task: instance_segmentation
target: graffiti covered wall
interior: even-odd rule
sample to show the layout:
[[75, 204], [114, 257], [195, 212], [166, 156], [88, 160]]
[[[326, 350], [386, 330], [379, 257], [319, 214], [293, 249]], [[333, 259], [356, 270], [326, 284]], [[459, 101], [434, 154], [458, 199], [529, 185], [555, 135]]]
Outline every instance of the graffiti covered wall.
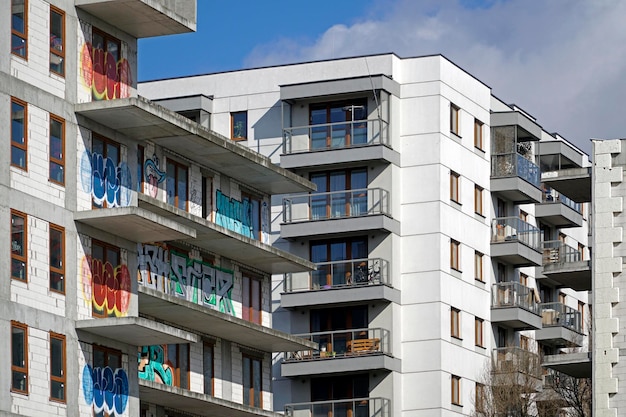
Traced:
[[91, 406], [95, 415], [104, 415], [103, 412], [112, 417], [122, 416], [127, 409], [129, 392], [128, 378], [124, 369], [120, 368], [113, 369], [109, 367], [92, 367], [86, 364], [83, 369], [82, 382], [83, 397], [86, 403]]
[[94, 46], [89, 42], [85, 42], [81, 48], [79, 75], [83, 85], [91, 91], [93, 100], [108, 100], [116, 98], [125, 98], [130, 96], [132, 81], [132, 76], [131, 67], [127, 59], [123, 58], [117, 60], [112, 53], [104, 50], [101, 45]]
[[240, 201], [225, 195], [218, 189], [216, 192], [216, 212], [215, 221], [218, 225], [226, 228], [230, 230], [256, 240], [261, 239], [264, 243], [269, 237], [269, 232], [267, 224], [269, 215], [266, 202], [245, 197]]
[[220, 268], [196, 259], [191, 259], [188, 255], [168, 250], [166, 245], [158, 245], [138, 244], [138, 280], [139, 284], [162, 292], [186, 299], [188, 301], [217, 309], [221, 312], [236, 316], [232, 300], [232, 291], [234, 283], [234, 272], [229, 270]]
[[172, 364], [168, 364], [166, 361], [164, 348], [160, 345], [155, 345], [151, 346], [144, 346], [140, 348], [138, 363], [138, 374], [140, 379], [152, 381], [172, 386], [174, 383], [174, 378], [172, 368]]
[[83, 297], [86, 302], [91, 304], [93, 314], [102, 317], [122, 317], [127, 315], [130, 303], [131, 289], [131, 280], [129, 271], [127, 266], [123, 264], [119, 265], [115, 265], [87, 255], [83, 257], [80, 270], [81, 284], [83, 291]]
[[153, 154], [153, 157], [147, 159], [144, 163], [144, 181], [145, 187], [147, 194], [154, 198], [158, 197], [157, 196], [159, 184], [163, 183], [166, 178], [166, 172], [159, 169], [159, 160], [157, 156]]
[[112, 159], [104, 157], [101, 153], [85, 151], [81, 157], [80, 168], [80, 176], [82, 188], [84, 192], [91, 194], [93, 202], [96, 206], [117, 207], [124, 207], [130, 204], [133, 188], [131, 171], [127, 164], [123, 161], [116, 165]]

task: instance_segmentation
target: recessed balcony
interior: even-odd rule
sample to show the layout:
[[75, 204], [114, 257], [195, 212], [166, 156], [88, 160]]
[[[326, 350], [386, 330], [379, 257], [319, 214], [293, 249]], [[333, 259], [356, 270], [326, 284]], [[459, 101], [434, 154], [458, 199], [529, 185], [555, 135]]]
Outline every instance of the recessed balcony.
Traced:
[[537, 329], [541, 328], [541, 319], [537, 302], [537, 295], [534, 290], [525, 286], [518, 282], [501, 282], [492, 285], [491, 318], [491, 322], [517, 330]]
[[566, 244], [558, 240], [554, 241], [545, 241], [543, 244], [543, 269], [542, 274], [558, 285], [573, 289], [577, 291], [588, 291], [592, 289], [591, 284], [591, 265], [589, 260], [583, 260], [583, 255], [581, 251]]
[[545, 188], [542, 197], [542, 202], [535, 205], [535, 217], [545, 223], [557, 228], [581, 227], [583, 223], [581, 204], [574, 201], [562, 194], [551, 188]]
[[390, 203], [390, 192], [381, 188], [367, 188], [288, 196], [283, 198], [283, 222], [281, 226], [281, 237], [288, 239], [293, 238], [346, 233], [379, 231], [400, 234], [400, 223], [391, 217]]
[[535, 332], [535, 339], [547, 345], [558, 347], [578, 347], [582, 346], [582, 316], [580, 312], [573, 308], [559, 302], [548, 302], [539, 305], [541, 314], [542, 328]]
[[492, 220], [491, 229], [491, 258], [497, 258], [501, 261], [518, 267], [531, 266], [540, 266], [542, 263], [541, 250], [541, 238], [540, 231], [537, 227], [530, 224], [517, 217], [500, 217]]
[[285, 405], [285, 417], [309, 417], [314, 416], [337, 417], [391, 417], [391, 403], [389, 399], [377, 397], [367, 397], [365, 398], [348, 399], [342, 400], [295, 403]]

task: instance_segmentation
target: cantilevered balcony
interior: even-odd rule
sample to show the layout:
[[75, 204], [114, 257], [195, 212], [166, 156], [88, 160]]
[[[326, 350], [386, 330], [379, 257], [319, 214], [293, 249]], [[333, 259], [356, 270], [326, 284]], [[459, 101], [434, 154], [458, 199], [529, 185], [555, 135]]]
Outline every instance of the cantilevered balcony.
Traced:
[[591, 378], [592, 374], [591, 352], [570, 352], [568, 353], [561, 353], [553, 355], [546, 355], [543, 359], [542, 366], [565, 374], [577, 378]]
[[191, 32], [196, 30], [196, 1], [172, 0], [75, 0], [76, 7], [118, 28], [136, 38], [142, 38]]
[[400, 292], [392, 287], [390, 265], [387, 260], [379, 258], [371, 258], [369, 259], [355, 259], [351, 260], [317, 263], [315, 271], [285, 274], [283, 292], [281, 296], [281, 306], [287, 308], [334, 304], [363, 301], [377, 301], [400, 302]]
[[493, 284], [492, 289], [491, 314], [491, 322], [506, 326], [516, 330], [536, 329], [541, 328], [541, 318], [537, 304], [535, 291], [525, 286], [518, 282], [502, 282]]
[[571, 247], [560, 241], [543, 241], [543, 269], [542, 273], [553, 282], [561, 286], [571, 288], [577, 291], [587, 291], [591, 290], [591, 268], [589, 260], [583, 260], [583, 253], [578, 249]]
[[352, 121], [283, 128], [283, 153], [281, 157], [281, 167], [288, 168], [295, 168], [307, 166], [316, 166], [367, 161], [382, 161], [399, 165], [400, 161], [399, 153], [391, 149], [388, 131], [389, 127], [387, 122], [381, 119], [367, 119]]
[[542, 328], [535, 332], [535, 339], [542, 342], [544, 344], [556, 347], [578, 347], [582, 346], [582, 317], [580, 312], [573, 308], [559, 302], [548, 302], [539, 305], [541, 314]]
[[551, 188], [545, 188], [542, 197], [542, 202], [535, 205], [535, 217], [545, 223], [558, 228], [581, 227], [583, 223], [581, 208], [581, 204], [574, 201], [562, 194]]
[[281, 372], [282, 376], [290, 377], [308, 375], [331, 374], [351, 372], [358, 372], [366, 370], [379, 370], [400, 371], [400, 361], [391, 356], [390, 337], [389, 330], [378, 328], [355, 329], [303, 334], [297, 336], [311, 341], [319, 345], [319, 349], [313, 349], [285, 352]]
[[517, 217], [501, 217], [492, 220], [491, 229], [491, 254], [492, 258], [498, 258], [499, 260], [517, 267], [530, 266], [541, 266], [541, 242], [540, 230], [536, 227], [524, 221]]
[[537, 203], [541, 201], [540, 179], [540, 174], [539, 167], [523, 156], [517, 153], [510, 153], [498, 154], [500, 153], [491, 155], [491, 192], [499, 194], [505, 198], [518, 204], [523, 203]]
[[492, 353], [492, 370], [491, 377], [492, 385], [497, 386], [518, 386], [525, 392], [534, 392], [539, 390], [542, 384], [540, 363], [539, 356], [535, 353], [529, 351], [518, 347], [505, 347], [494, 349]]
[[543, 141], [539, 143], [539, 161], [541, 168], [541, 180], [549, 186], [566, 195], [570, 198], [579, 203], [591, 201], [591, 170], [588, 166], [588, 156], [568, 142], [561, 140], [555, 140], [553, 141]]
[[314, 236], [355, 232], [366, 232], [378, 231], [399, 234], [400, 228], [399, 222], [391, 217], [389, 192], [381, 188], [366, 188], [321, 193], [305, 194], [288, 196], [283, 198], [283, 224], [281, 224], [281, 237], [288, 239], [309, 236]]
[[325, 401], [285, 404], [285, 417], [310, 417], [314, 416], [335, 417], [391, 417], [391, 403], [389, 399], [377, 397], [371, 397], [367, 398], [361, 398], [329, 401]]

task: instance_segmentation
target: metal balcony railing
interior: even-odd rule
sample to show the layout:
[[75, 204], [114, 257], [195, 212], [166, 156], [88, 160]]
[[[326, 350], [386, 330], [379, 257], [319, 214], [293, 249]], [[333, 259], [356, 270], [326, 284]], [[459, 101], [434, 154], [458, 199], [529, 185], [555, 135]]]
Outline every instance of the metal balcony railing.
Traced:
[[493, 154], [491, 157], [491, 177], [494, 178], [517, 177], [521, 178], [538, 188], [540, 187], [540, 171], [539, 167], [518, 153], [508, 153], [504, 154]]
[[386, 398], [374, 397], [369, 398], [363, 398], [340, 400], [285, 404], [285, 416], [288, 417], [391, 417], [391, 409], [390, 400]]
[[288, 154], [311, 151], [317, 151], [376, 145], [384, 145], [389, 146], [388, 123], [381, 119], [369, 119], [344, 122], [340, 122], [283, 128], [283, 153]]
[[524, 244], [537, 251], [541, 251], [541, 238], [540, 231], [537, 227], [530, 224], [517, 217], [500, 217], [492, 220], [491, 229], [491, 243], [507, 242], [516, 241]]
[[544, 187], [542, 198], [542, 203], [560, 203], [565, 205], [571, 208], [577, 212], [582, 214], [582, 205], [572, 200], [566, 196], [549, 187]]
[[566, 244], [558, 240], [543, 241], [543, 266], [551, 264], [558, 264], [563, 265], [567, 263], [578, 262], [583, 260], [583, 255], [581, 251]]
[[544, 328], [549, 327], [557, 327], [559, 326], [564, 327], [579, 333], [582, 333], [582, 317], [581, 312], [560, 302], [539, 303], [542, 319], [542, 325]]
[[319, 350], [308, 350], [284, 353], [284, 361], [287, 362], [318, 359], [327, 359], [349, 357], [355, 357], [370, 354], [377, 354], [381, 353], [390, 354], [390, 334], [389, 330], [378, 328], [362, 328], [358, 329], [353, 329], [336, 331], [302, 334], [296, 335], [319, 344]]
[[505, 347], [493, 349], [492, 355], [493, 373], [513, 373], [518, 372], [540, 378], [541, 374], [541, 369], [539, 355], [519, 347]]
[[522, 308], [539, 315], [539, 309], [536, 297], [535, 290], [527, 287], [518, 282], [501, 282], [492, 285], [492, 297], [491, 308]]
[[381, 284], [391, 286], [389, 261], [381, 258], [370, 258], [366, 259], [355, 259], [351, 260], [317, 263], [317, 270], [308, 272], [290, 273], [285, 274], [283, 284], [283, 292], [292, 292], [336, 288], [351, 288], [360, 286], [375, 285]]
[[390, 215], [389, 191], [379, 188], [368, 188], [319, 193], [294, 195], [283, 198], [283, 222], [288, 223], [316, 220], [323, 220], [364, 216], [381, 214]]

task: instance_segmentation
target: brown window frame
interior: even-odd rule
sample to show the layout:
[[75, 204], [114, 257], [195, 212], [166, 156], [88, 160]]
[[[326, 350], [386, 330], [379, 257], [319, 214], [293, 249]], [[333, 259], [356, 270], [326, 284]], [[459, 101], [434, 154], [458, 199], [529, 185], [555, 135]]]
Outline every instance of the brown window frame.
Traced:
[[[119, 350], [100, 345], [92, 345], [92, 366], [94, 367], [113, 367], [109, 362], [109, 356], [115, 356], [118, 362], [120, 367], [122, 366], [122, 352]], [[101, 365], [99, 364], [96, 366], [95, 359], [95, 352], [98, 351], [104, 353], [104, 363]]]
[[[214, 380], [215, 378], [215, 346], [214, 342], [209, 342], [205, 341], [203, 344], [203, 365], [204, 393], [208, 395], [214, 396], [215, 392]], [[207, 376], [207, 368], [206, 364], [207, 360], [207, 352], [210, 352], [210, 359], [211, 363], [210, 370], [210, 374], [211, 375]]]
[[[190, 390], [190, 357], [191, 353], [189, 344], [168, 344], [164, 346], [164, 358], [172, 364], [170, 365], [173, 371], [174, 386], [183, 389]], [[185, 370], [181, 365], [182, 360], [181, 357], [181, 353], [183, 349], [186, 350], [187, 359], [186, 368]], [[171, 363], [170, 357], [170, 351], [174, 345], [176, 347], [175, 358], [176, 363]]]
[[[262, 300], [263, 288], [263, 278], [244, 272], [242, 276], [242, 319], [252, 323], [262, 324], [263, 313], [262, 315], [263, 307]], [[258, 317], [255, 317], [257, 313], [253, 303], [255, 300], [259, 303]], [[254, 287], [254, 283], [258, 283], [258, 294], [255, 294]]]
[[462, 339], [461, 334], [461, 310], [457, 309], [458, 308], [451, 307], [450, 312], [450, 333], [451, 337], [458, 339]]
[[[93, 51], [96, 47], [94, 39], [94, 35], [102, 37], [103, 44], [102, 49], [105, 55], [106, 60], [106, 55], [109, 51], [108, 47], [110, 42], [117, 46], [117, 57], [114, 56], [117, 66], [117, 63], [122, 57], [121, 41], [109, 34], [95, 27], [92, 27], [92, 50], [90, 51], [93, 57]], [[109, 99], [108, 95], [112, 95], [110, 99], [115, 99], [115, 94], [109, 93], [106, 89], [103, 97], [97, 97], [96, 89], [92, 88], [92, 98], [95, 100], [105, 100]], [[102, 68], [103, 74], [101, 74], [107, 81], [108, 79], [105, 72], [106, 68]], [[96, 76], [92, 69], [92, 77], [95, 78]], [[117, 68], [115, 72], [119, 74]]]
[[[11, 321], [11, 381], [11, 392], [15, 392], [28, 395], [29, 391], [28, 357], [28, 325], [14, 321]], [[13, 356], [14, 358], [13, 350], [14, 346], [13, 333], [14, 328], [22, 330], [24, 339], [23, 348], [23, 362], [22, 366], [13, 365]], [[15, 377], [14, 373], [18, 373], [23, 375], [25, 380], [25, 390], [14, 387]]]
[[[258, 408], [263, 408], [263, 358], [253, 355], [245, 353], [242, 353], [242, 377], [243, 399], [243, 405]], [[258, 362], [259, 364], [261, 374], [259, 380], [260, 382], [258, 404], [254, 395], [254, 362]], [[249, 375], [249, 380], [245, 381], [245, 368], [246, 359], [248, 359], [250, 364]], [[246, 404], [246, 392], [247, 391], [248, 401]], [[246, 381], [250, 385], [247, 387]]]
[[520, 272], [519, 279], [520, 284], [521, 284], [526, 287], [528, 287], [528, 275]]
[[450, 103], [450, 132], [454, 134], [459, 137], [460, 137], [460, 107], [452, 103]]
[[478, 413], [484, 413], [485, 411], [485, 399], [486, 401], [485, 392], [485, 385], [477, 382], [475, 386], [475, 411]]
[[[11, 112], [10, 110], [11, 130], [10, 134], [11, 136], [11, 149], [15, 148], [20, 150], [24, 152], [24, 162], [23, 166], [13, 162], [13, 151], [11, 151], [11, 166], [15, 167], [24, 171], [28, 171], [28, 105], [25, 101], [18, 99], [14, 97], [11, 97]], [[22, 107], [23, 111], [23, 138], [23, 143], [14, 142], [13, 139], [14, 132], [13, 131], [13, 119], [14, 121], [13, 105], [15, 104]]]
[[[66, 371], [67, 367], [66, 356], [66, 339], [64, 335], [52, 332], [50, 332], [50, 400], [52, 401], [64, 403], [66, 402]], [[61, 376], [57, 376], [53, 375], [53, 357], [52, 340], [55, 339], [61, 341]], [[63, 398], [58, 398], [54, 396], [53, 391], [53, 383], [55, 382], [60, 383], [63, 390]]]
[[460, 251], [461, 243], [451, 238], [450, 243], [450, 268], [456, 271], [461, 272], [460, 263], [461, 265], [460, 255]]
[[460, 174], [457, 173], [453, 171], [450, 171], [450, 200], [451, 200], [459, 204], [460, 204]]
[[[177, 208], [185, 211], [189, 211], [189, 188], [190, 184], [189, 177], [189, 166], [178, 162], [170, 158], [167, 158], [166, 163], [166, 190], [167, 188], [167, 182], [170, 177], [169, 165], [173, 165], [175, 167], [174, 176], [174, 204], [171, 204], [168, 200], [168, 204], [172, 205]], [[179, 191], [178, 187], [179, 181], [178, 179], [179, 169], [184, 169], [186, 178], [185, 181], [186, 186], [184, 199], [185, 203], [185, 209], [181, 208], [179, 204], [181, 196], [179, 195]]]
[[519, 215], [520, 220], [525, 221], [523, 222], [528, 222], [528, 213], [523, 210], [520, 210]]
[[[318, 191], [310, 194], [311, 203], [309, 210], [309, 219], [315, 219], [314, 211], [315, 213], [314, 205], [325, 201], [325, 219], [335, 218], [333, 211], [333, 202], [330, 193], [336, 193], [336, 195], [345, 190], [345, 201], [343, 211], [338, 217], [348, 217], [355, 216], [354, 212], [361, 209], [363, 200], [359, 200], [353, 207], [352, 201], [355, 197], [364, 199], [365, 211], [368, 204], [367, 200], [369, 199], [367, 188], [369, 184], [369, 177], [367, 171], [367, 167], [359, 166], [358, 167], [330, 170], [317, 171], [309, 173], [309, 180], [315, 183], [315, 178], [324, 179], [326, 191]], [[344, 178], [344, 190], [339, 190], [329, 191], [331, 188], [333, 174], [343, 174]], [[365, 188], [353, 188], [353, 175], [365, 174]], [[355, 196], [354, 192], [358, 190], [362, 190]], [[321, 196], [316, 194], [322, 194]]]
[[[53, 182], [60, 185], [65, 185], [65, 129], [66, 125], [64, 119], [58, 116], [51, 114], [50, 115], [49, 145], [49, 181]], [[53, 147], [52, 144], [52, 123], [57, 121], [61, 126], [61, 134], [60, 138], [61, 144], [61, 159], [53, 157], [52, 152]], [[63, 175], [62, 181], [58, 181], [57, 179], [53, 178], [52, 171], [52, 165], [55, 164], [59, 166]]]
[[[15, 52], [11, 46], [11, 53], [11, 54], [17, 56], [26, 60], [28, 60], [28, 0], [24, 0], [24, 11], [23, 9], [24, 17], [24, 32], [14, 29], [12, 22], [11, 25], [11, 37], [16, 36], [24, 41], [24, 55]], [[11, 21], [13, 16], [13, 12], [11, 9]], [[12, 38], [11, 40], [11, 44], [12, 46]], [[13, 3], [10, 4], [13, 6]]]
[[474, 273], [475, 275], [475, 280], [482, 282], [484, 282], [484, 254], [478, 251], [475, 251], [474, 261], [475, 263]]
[[[98, 246], [102, 248], [103, 259], [99, 259], [103, 265], [107, 262], [109, 262], [108, 257], [108, 249], [116, 253], [118, 258], [116, 263], [110, 263], [114, 268], [118, 266], [121, 262], [121, 251], [119, 247], [107, 243], [99, 240], [92, 239], [91, 248], [91, 257], [93, 260], [94, 246]], [[92, 317], [97, 318], [106, 318], [110, 316], [106, 312], [102, 313], [98, 312], [95, 308], [95, 302], [92, 301]]]
[[475, 346], [482, 347], [484, 347], [484, 320], [478, 317], [475, 317]]
[[[236, 141], [246, 141], [248, 138], [248, 111], [239, 111], [230, 113], [231, 127], [231, 140]], [[245, 115], [244, 130], [244, 136], [235, 136], [235, 118], [241, 115]]]
[[479, 120], [475, 118], [474, 121], [474, 147], [482, 151], [484, 151], [484, 137], [483, 133], [484, 127], [484, 123]]
[[[52, 224], [49, 224], [49, 243], [50, 255], [49, 270], [50, 290], [57, 293], [61, 294], [65, 294], [65, 286], [64, 282], [65, 274], [65, 230], [63, 227]], [[61, 245], [59, 258], [61, 259], [61, 263], [60, 267], [53, 266], [52, 263], [53, 256], [52, 235], [53, 231], [59, 232], [61, 240], [60, 245]], [[61, 289], [53, 288], [53, 275], [56, 274], [60, 277], [59, 280], [61, 283]]]
[[461, 385], [461, 377], [456, 375], [451, 375], [451, 403], [455, 405], [461, 406], [462, 405], [461, 400], [461, 391], [460, 393]]
[[581, 322], [581, 328], [584, 332], [585, 326], [585, 317], [584, 310], [585, 304], [584, 302], [579, 300], [578, 303], [578, 312], [580, 312]]
[[[65, 13], [64, 11], [56, 7], [51, 5], [50, 10], [50, 71], [58, 76], [65, 77], [65, 40], [66, 36]], [[52, 19], [53, 13], [58, 14], [61, 18], [61, 27], [62, 37], [61, 41], [60, 50], [54, 46], [53, 40], [52, 27]], [[52, 68], [52, 61], [53, 57], [57, 57], [61, 62], [62, 73], [57, 71]]]
[[475, 184], [474, 191], [474, 209], [475, 213], [483, 217], [484, 217], [484, 210], [483, 193], [484, 189], [478, 185]]
[[[11, 236], [11, 278], [23, 282], [28, 282], [28, 260], [27, 256], [28, 250], [28, 218], [27, 214], [11, 209], [11, 222], [10, 226], [12, 230], [14, 216], [15, 217], [19, 217], [23, 219], [23, 224], [22, 251], [23, 255], [13, 254], [13, 236]], [[23, 265], [24, 277], [18, 277], [13, 274], [13, 262], [21, 262]]]
[[[108, 158], [109, 146], [115, 148], [117, 151], [117, 155], [118, 159], [117, 163], [118, 165], [122, 161], [121, 148], [121, 144], [97, 133], [93, 133], [92, 138], [91, 150], [91, 154], [93, 154], [94, 146], [94, 141], [98, 141], [102, 142], [103, 147], [103, 151], [102, 158]], [[101, 207], [98, 207], [95, 203], [92, 197], [92, 208], [96, 209], [99, 208], [107, 208], [108, 204], [106, 198], [104, 200]]]

